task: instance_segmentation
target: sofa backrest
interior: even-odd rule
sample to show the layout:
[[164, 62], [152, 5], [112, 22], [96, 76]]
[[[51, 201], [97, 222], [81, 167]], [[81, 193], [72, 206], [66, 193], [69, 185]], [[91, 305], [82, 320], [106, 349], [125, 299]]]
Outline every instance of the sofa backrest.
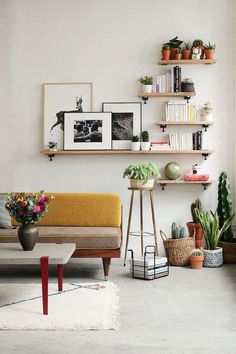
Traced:
[[[46, 226], [101, 226], [120, 227], [121, 223], [121, 202], [119, 194], [83, 193], [44, 193], [48, 196], [52, 195], [56, 198], [49, 203], [49, 212], [45, 214], [42, 220], [37, 223], [37, 225]], [[13, 224], [16, 224], [13, 219]]]

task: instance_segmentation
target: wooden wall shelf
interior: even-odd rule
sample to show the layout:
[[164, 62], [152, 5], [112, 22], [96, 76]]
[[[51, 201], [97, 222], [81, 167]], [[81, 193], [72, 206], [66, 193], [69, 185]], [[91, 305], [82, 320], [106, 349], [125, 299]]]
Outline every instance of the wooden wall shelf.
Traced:
[[188, 102], [190, 98], [191, 97], [196, 95], [196, 92], [170, 92], [152, 93], [148, 93], [140, 92], [138, 95], [138, 97], [141, 97], [144, 101], [145, 105], [148, 99], [148, 98], [155, 97], [184, 97], [187, 101]]
[[192, 64], [194, 65], [199, 64], [197, 65], [204, 64], [202, 65], [206, 64], [211, 65], [209, 64], [214, 64], [218, 61], [215, 59], [205, 59], [195, 60], [191, 59], [187, 60], [180, 59], [182, 60], [161, 60], [157, 63], [160, 65], [179, 65]]
[[162, 121], [158, 121], [156, 124], [161, 127], [163, 132], [164, 132], [167, 126], [168, 126], [175, 125], [173, 126], [180, 125], [201, 125], [205, 130], [206, 131], [209, 126], [215, 124], [211, 121], [172, 121], [160, 120]]
[[123, 150], [59, 150], [55, 151], [49, 150], [42, 150], [40, 154], [47, 155], [50, 159], [51, 162], [53, 158], [56, 155], [117, 155], [124, 154], [122, 155], [129, 154], [138, 155], [153, 154], [151, 155], [160, 154], [201, 154], [205, 159], [211, 154], [215, 151], [211, 150], [177, 150], [169, 149], [167, 150], [155, 150], [145, 151], [139, 150], [141, 151]]
[[164, 190], [167, 185], [175, 185], [179, 184], [184, 185], [194, 185], [192, 184], [198, 185], [202, 185], [204, 190], [206, 190], [208, 186], [212, 184], [213, 182], [212, 180], [202, 181], [192, 181], [176, 180], [172, 180], [160, 179], [162, 180], [157, 180], [156, 183], [161, 186], [162, 190]]

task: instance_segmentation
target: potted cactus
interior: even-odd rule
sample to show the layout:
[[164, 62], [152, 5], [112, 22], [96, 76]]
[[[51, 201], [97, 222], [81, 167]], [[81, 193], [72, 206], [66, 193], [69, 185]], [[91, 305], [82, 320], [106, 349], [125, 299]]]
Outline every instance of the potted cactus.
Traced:
[[192, 44], [192, 48], [191, 49], [192, 53], [194, 52], [194, 48], [197, 48], [200, 52], [200, 59], [203, 59], [204, 57], [204, 53], [205, 47], [202, 40], [198, 39], [195, 39]]
[[148, 131], [143, 131], [141, 134], [141, 149], [144, 151], [148, 151], [150, 150], [150, 146], [149, 135]]
[[154, 164], [149, 162], [149, 163], [132, 164], [127, 167], [124, 171], [123, 174], [123, 178], [128, 177], [130, 180], [130, 184], [132, 188], [153, 188], [155, 180], [160, 178], [160, 174], [158, 169], [157, 168]]
[[184, 60], [187, 60], [191, 58], [191, 43], [189, 42], [184, 42], [184, 46], [182, 52], [182, 56]]
[[140, 137], [137, 135], [133, 135], [132, 138], [131, 146], [131, 150], [135, 151], [139, 151], [140, 149]]
[[178, 48], [176, 50], [175, 56], [175, 60], [180, 60], [182, 55], [181, 54], [181, 50], [182, 49]]
[[203, 232], [202, 227], [199, 220], [198, 216], [196, 214], [196, 209], [197, 209], [202, 212], [202, 204], [199, 198], [196, 201], [191, 204], [191, 212], [193, 221], [189, 222], [187, 222], [187, 225], [189, 233], [189, 237], [195, 237], [195, 244], [196, 248], [200, 248], [203, 247]]
[[203, 265], [204, 255], [203, 251], [201, 249], [197, 248], [195, 249], [193, 249], [190, 256], [190, 260], [192, 269], [201, 269]]
[[165, 60], [169, 60], [170, 58], [170, 46], [168, 44], [164, 44], [162, 47], [162, 53], [161, 51], [162, 55], [162, 59]]
[[181, 48], [180, 47], [183, 42], [184, 41], [179, 40], [178, 37], [179, 36], [177, 36], [172, 39], [168, 41], [170, 42], [164, 43], [164, 45], [168, 45], [170, 48], [170, 60], [176, 59], [175, 58], [175, 56], [177, 48]]
[[[219, 222], [221, 228], [223, 224], [233, 213], [232, 204], [232, 198], [231, 189], [227, 174], [226, 172], [222, 172], [219, 177], [218, 188], [218, 204], [217, 211], [219, 218]], [[219, 246], [223, 248], [223, 253], [224, 263], [236, 263], [236, 243], [233, 237], [233, 233], [231, 225], [222, 235], [219, 244]]]
[[148, 75], [141, 77], [140, 76], [139, 80], [142, 85], [142, 89], [143, 93], [152, 93], [153, 85], [153, 77], [151, 76], [146, 76]]
[[205, 58], [208, 59], [214, 59], [215, 55], [215, 50], [216, 46], [215, 44], [211, 44], [209, 41], [208, 44], [205, 44]]
[[177, 225], [177, 223], [173, 222], [171, 228], [171, 235], [172, 239], [177, 239], [184, 238], [185, 236], [185, 227], [180, 225]]

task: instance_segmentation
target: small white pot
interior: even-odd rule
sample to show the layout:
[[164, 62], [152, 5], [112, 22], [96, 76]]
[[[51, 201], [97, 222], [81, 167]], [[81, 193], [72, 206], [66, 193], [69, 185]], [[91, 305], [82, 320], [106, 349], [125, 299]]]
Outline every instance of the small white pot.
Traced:
[[149, 179], [145, 184], [145, 180], [131, 179], [130, 180], [130, 184], [131, 188], [153, 188], [154, 186], [154, 184], [155, 180], [153, 179]]
[[153, 85], [143, 85], [143, 93], [152, 93], [153, 87]]
[[140, 149], [140, 142], [131, 142], [131, 150], [135, 151], [139, 151]]
[[141, 142], [141, 149], [144, 151], [149, 151], [150, 149], [150, 142]]

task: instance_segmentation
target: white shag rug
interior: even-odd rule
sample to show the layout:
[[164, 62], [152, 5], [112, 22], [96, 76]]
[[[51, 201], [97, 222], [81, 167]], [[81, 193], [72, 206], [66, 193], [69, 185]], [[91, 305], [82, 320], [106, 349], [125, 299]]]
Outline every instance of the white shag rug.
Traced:
[[63, 292], [58, 292], [57, 288], [57, 284], [49, 284], [48, 315], [42, 315], [42, 295], [41, 284], [0, 284], [0, 330], [107, 330], [111, 329], [115, 330], [119, 328], [118, 310], [119, 308], [119, 300], [117, 292], [117, 286], [111, 282], [104, 282], [100, 283], [63, 283]]

